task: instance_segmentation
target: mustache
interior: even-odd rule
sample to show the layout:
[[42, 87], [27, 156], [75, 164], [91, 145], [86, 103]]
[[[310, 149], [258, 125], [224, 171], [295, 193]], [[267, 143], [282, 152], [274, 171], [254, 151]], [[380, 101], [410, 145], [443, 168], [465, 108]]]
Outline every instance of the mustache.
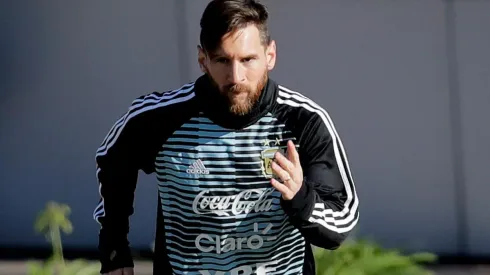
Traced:
[[248, 89], [245, 85], [237, 84], [231, 84], [223, 87], [223, 89], [227, 92], [235, 93], [246, 92], [248, 91]]

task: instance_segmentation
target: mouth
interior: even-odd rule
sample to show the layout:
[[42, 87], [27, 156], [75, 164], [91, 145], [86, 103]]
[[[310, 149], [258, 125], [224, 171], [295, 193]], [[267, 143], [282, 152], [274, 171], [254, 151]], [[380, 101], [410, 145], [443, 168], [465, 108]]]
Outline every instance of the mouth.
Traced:
[[248, 93], [244, 91], [235, 91], [233, 92], [229, 92], [229, 95], [228, 96], [234, 99], [243, 99], [248, 97]]

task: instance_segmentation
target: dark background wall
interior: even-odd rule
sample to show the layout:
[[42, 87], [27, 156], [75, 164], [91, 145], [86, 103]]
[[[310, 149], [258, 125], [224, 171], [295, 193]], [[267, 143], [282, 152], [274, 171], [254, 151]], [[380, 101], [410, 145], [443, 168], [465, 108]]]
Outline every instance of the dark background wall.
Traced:
[[[271, 15], [271, 31], [278, 44], [278, 64], [272, 76], [283, 85], [308, 95], [329, 110], [346, 148], [361, 202], [360, 235], [372, 236], [386, 245], [413, 250], [423, 249], [445, 254], [467, 254], [478, 256], [490, 254], [490, 220], [488, 196], [490, 192], [490, 154], [488, 120], [490, 113], [490, 1], [425, 1], [371, 1], [309, 0], [307, 5], [291, 0], [267, 0]], [[0, 1], [0, 246], [45, 246], [45, 239], [34, 232], [33, 223], [38, 211], [50, 200], [68, 203], [72, 208], [73, 234], [65, 238], [67, 247], [88, 249], [96, 247], [98, 226], [91, 218], [98, 199], [98, 187], [95, 176], [94, 153], [114, 121], [124, 112], [135, 97], [156, 90], [174, 89], [199, 75], [196, 48], [199, 31], [199, 18], [207, 1], [159, 0], [134, 1], [124, 0], [103, 1], [18, 0]], [[140, 175], [130, 238], [134, 247], [145, 248], [151, 243], [154, 231], [157, 196], [154, 177]]]

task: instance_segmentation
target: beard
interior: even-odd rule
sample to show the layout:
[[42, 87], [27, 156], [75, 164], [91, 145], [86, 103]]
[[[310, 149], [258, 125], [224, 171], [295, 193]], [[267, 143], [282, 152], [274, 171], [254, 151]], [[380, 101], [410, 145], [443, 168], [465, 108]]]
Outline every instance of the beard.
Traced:
[[266, 84], [268, 79], [268, 75], [267, 71], [266, 71], [255, 86], [249, 86], [241, 84], [233, 84], [219, 87], [212, 77], [209, 75], [211, 80], [215, 86], [219, 89], [220, 94], [227, 105], [230, 113], [241, 116], [248, 114], [253, 108], [258, 101]]

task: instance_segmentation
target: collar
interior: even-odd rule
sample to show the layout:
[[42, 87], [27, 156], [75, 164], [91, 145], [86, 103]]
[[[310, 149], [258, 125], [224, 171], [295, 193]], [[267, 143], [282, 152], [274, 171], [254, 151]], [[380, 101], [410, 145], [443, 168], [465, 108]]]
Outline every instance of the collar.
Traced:
[[211, 82], [207, 75], [201, 75], [195, 82], [195, 90], [197, 103], [201, 106], [200, 109], [215, 123], [225, 128], [237, 129], [241, 129], [256, 123], [259, 119], [272, 110], [275, 105], [278, 87], [275, 81], [269, 78], [263, 89], [258, 101], [249, 113], [242, 116], [230, 113], [219, 92], [211, 83]]

